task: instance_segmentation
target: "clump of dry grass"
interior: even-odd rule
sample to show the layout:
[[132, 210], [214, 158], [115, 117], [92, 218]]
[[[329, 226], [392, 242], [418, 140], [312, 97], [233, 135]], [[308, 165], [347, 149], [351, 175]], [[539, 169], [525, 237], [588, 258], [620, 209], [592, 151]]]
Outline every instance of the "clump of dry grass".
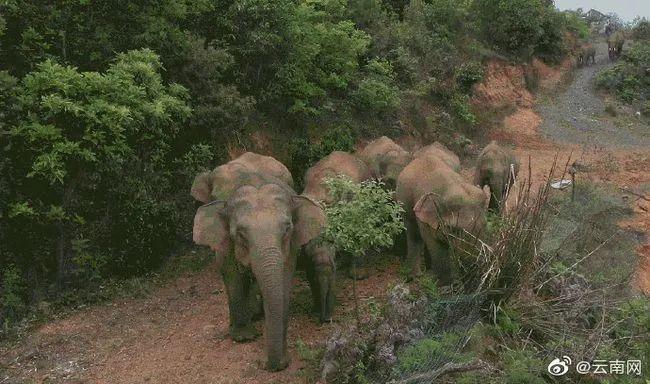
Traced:
[[[555, 163], [550, 169], [546, 181], [537, 189], [533, 189], [529, 160], [528, 177], [520, 181], [514, 204], [508, 207], [502, 215], [489, 214], [486, 228], [480, 233], [459, 232], [454, 228], [442, 226], [442, 234], [451, 245], [452, 260], [459, 274], [459, 282], [462, 293], [476, 295], [487, 309], [492, 309], [516, 294], [529, 285], [532, 276], [539, 264], [540, 257], [539, 250], [543, 234], [548, 224], [549, 214], [548, 204], [551, 193], [550, 182], [556, 170]], [[505, 200], [501, 206], [507, 206]]]

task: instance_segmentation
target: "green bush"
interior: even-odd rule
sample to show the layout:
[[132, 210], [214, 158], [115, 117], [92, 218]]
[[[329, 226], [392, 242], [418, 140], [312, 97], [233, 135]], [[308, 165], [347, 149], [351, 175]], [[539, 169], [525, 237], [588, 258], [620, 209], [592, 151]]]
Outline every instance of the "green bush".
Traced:
[[632, 39], [637, 40], [650, 40], [650, 22], [647, 18], [643, 17], [644, 18], [639, 18], [634, 20], [634, 26], [632, 27], [632, 31], [631, 35]]
[[547, 61], [555, 62], [567, 52], [564, 44], [563, 33], [566, 28], [567, 20], [564, 15], [555, 9], [552, 3], [540, 0], [476, 0], [474, 6], [482, 34], [487, 41], [501, 51], [520, 57], [527, 60], [534, 54]]
[[0, 286], [0, 321], [4, 327], [8, 326], [11, 322], [20, 318], [23, 314], [26, 306], [25, 299], [26, 288], [20, 272], [15, 265], [11, 264], [5, 267], [2, 271], [2, 283]]
[[416, 373], [425, 372], [449, 362], [461, 363], [470, 361], [474, 357], [469, 353], [462, 353], [463, 336], [458, 333], [447, 332], [442, 334], [435, 338], [426, 338], [418, 341], [401, 350], [398, 355], [398, 362], [395, 368], [395, 374], [399, 377]]
[[650, 66], [650, 42], [646, 41], [642, 41], [634, 44], [630, 49], [623, 52], [622, 59], [618, 62], [613, 67], [602, 70], [597, 76], [596, 83], [598, 87], [607, 90], [616, 94], [618, 98], [627, 103], [640, 102], [641, 104], [650, 99], [650, 79], [647, 74], [647, 70]]
[[367, 113], [383, 113], [393, 111], [400, 103], [399, 91], [394, 83], [395, 75], [390, 62], [373, 59], [365, 66], [366, 77], [361, 80], [354, 96], [356, 98], [357, 108], [361, 111]]
[[484, 69], [481, 63], [476, 61], [469, 62], [463, 63], [455, 69], [455, 73], [456, 81], [460, 90], [464, 93], [470, 93], [473, 85], [479, 82], [483, 79], [484, 73]]
[[150, 50], [144, 49], [120, 54], [104, 73], [86, 72], [48, 60], [40, 64], [16, 86], [16, 116], [8, 125], [8, 144], [1, 149], [11, 165], [1, 176], [14, 185], [7, 195], [10, 211], [0, 217], [2, 227], [12, 228], [0, 250], [3, 265], [13, 262], [35, 279], [45, 282], [55, 280], [60, 287], [86, 283], [77, 279], [108, 271], [122, 274], [141, 273], [158, 265], [170, 252], [181, 230], [179, 215], [188, 215], [175, 209], [178, 193], [173, 181], [175, 161], [171, 148], [182, 123], [190, 114], [185, 88], [174, 84], [164, 85], [160, 58]]
[[350, 129], [342, 126], [329, 128], [317, 143], [312, 143], [308, 138], [295, 138], [290, 141], [288, 146], [289, 158], [289, 168], [293, 176], [294, 181], [298, 190], [302, 189], [304, 175], [307, 169], [313, 165], [319, 160], [328, 155], [334, 151], [339, 151], [350, 152], [354, 150], [354, 146], [357, 138], [356, 134]]

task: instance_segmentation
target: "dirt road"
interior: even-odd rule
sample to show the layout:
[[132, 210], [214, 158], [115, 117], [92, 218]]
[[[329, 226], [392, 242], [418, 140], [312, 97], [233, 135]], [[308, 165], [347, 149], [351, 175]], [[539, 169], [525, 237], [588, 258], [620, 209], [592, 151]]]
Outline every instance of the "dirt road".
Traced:
[[609, 115], [605, 111], [606, 103], [601, 95], [598, 95], [595, 89], [595, 78], [597, 73], [603, 69], [613, 65], [608, 58], [607, 51], [607, 46], [605, 42], [596, 43], [597, 52], [594, 64], [580, 68], [575, 71], [573, 80], [564, 91], [550, 97], [542, 98], [536, 108], [542, 120], [540, 127], [540, 132], [544, 137], [557, 142], [579, 144], [590, 146], [596, 145], [611, 148], [650, 148], [650, 130], [646, 121], [633, 116], [626, 118], [616, 118]]

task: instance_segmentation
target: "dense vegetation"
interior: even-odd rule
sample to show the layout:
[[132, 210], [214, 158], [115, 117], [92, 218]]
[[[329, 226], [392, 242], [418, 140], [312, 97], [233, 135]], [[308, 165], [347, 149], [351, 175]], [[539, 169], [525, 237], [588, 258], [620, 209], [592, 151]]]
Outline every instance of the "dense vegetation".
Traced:
[[287, 163], [299, 182], [306, 166], [333, 149], [350, 149], [357, 137], [400, 133], [407, 127], [426, 139], [436, 138], [452, 145], [474, 135], [480, 122], [468, 102], [473, 84], [481, 80], [485, 60], [496, 55], [526, 62], [533, 54], [554, 63], [567, 53], [563, 32], [582, 28], [574, 16], [556, 11], [549, 0], [413, 0], [409, 1], [355, 0], [172, 0], [161, 2], [100, 0], [55, 2], [11, 0], [0, 5], [0, 152], [0, 272], [2, 284], [0, 317], [5, 324], [24, 315], [27, 304], [59, 300], [67, 292], [91, 293], [104, 279], [145, 273], [154, 270], [188, 240], [193, 206], [188, 190], [195, 172], [227, 159], [232, 150], [257, 149], [253, 132], [270, 141], [265, 149]]
[[[633, 234], [619, 228], [616, 222], [632, 213], [615, 191], [585, 183], [576, 188], [575, 201], [568, 193], [556, 193], [547, 186], [534, 194], [522, 187], [515, 207], [504, 217], [493, 216], [480, 242], [471, 235], [461, 236], [448, 231], [455, 244], [454, 261], [462, 272], [458, 283], [441, 289], [431, 277], [424, 277], [413, 284], [398, 284], [389, 290], [386, 303], [371, 302], [367, 306], [363, 323], [345, 322], [331, 335], [323, 349], [303, 351], [304, 358], [312, 361], [317, 377], [325, 376], [331, 383], [415, 383], [426, 382], [455, 383], [548, 383], [557, 380], [547, 372], [548, 363], [558, 356], [569, 355], [574, 361], [617, 360], [626, 355], [642, 360], [650, 358], [648, 338], [650, 304], [646, 298], [628, 296], [629, 275], [633, 272], [636, 241]], [[637, 381], [641, 377], [614, 375], [588, 378], [572, 369], [561, 380], [574, 383], [590, 382], [626, 383]]]
[[596, 80], [598, 87], [614, 94], [622, 102], [636, 106], [645, 116], [650, 116], [650, 79], [647, 72], [650, 67], [650, 24], [646, 19], [636, 20], [635, 26], [630, 31], [629, 36], [634, 40], [628, 49], [624, 51], [620, 60], [611, 68], [606, 69], [600, 72]]

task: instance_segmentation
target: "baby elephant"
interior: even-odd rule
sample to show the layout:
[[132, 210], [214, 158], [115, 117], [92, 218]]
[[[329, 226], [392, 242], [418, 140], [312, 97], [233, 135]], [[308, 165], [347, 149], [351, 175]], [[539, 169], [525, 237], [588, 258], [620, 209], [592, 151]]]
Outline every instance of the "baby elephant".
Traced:
[[417, 157], [400, 173], [397, 184], [397, 199], [404, 204], [408, 252], [407, 258], [410, 264], [410, 274], [412, 278], [421, 275], [422, 253], [426, 247], [430, 268], [442, 284], [449, 284], [453, 278], [453, 270], [449, 254], [450, 246], [440, 230], [442, 225], [455, 229], [472, 233], [479, 231], [484, 226], [487, 197], [481, 189], [465, 181], [462, 176], [449, 167], [444, 161], [437, 157]]
[[493, 141], [483, 149], [479, 155], [477, 162], [474, 180], [475, 184], [482, 188], [489, 185], [490, 190], [489, 209], [496, 212], [500, 212], [503, 204], [507, 198], [507, 195], [514, 182], [519, 170], [519, 163], [513, 154], [508, 150], [500, 146], [494, 141]]
[[582, 66], [586, 65], [589, 66], [589, 59], [591, 59], [591, 63], [595, 65], [595, 59], [596, 49], [592, 44], [588, 44], [581, 47], [578, 53], [577, 62], [578, 60], [578, 66]]

